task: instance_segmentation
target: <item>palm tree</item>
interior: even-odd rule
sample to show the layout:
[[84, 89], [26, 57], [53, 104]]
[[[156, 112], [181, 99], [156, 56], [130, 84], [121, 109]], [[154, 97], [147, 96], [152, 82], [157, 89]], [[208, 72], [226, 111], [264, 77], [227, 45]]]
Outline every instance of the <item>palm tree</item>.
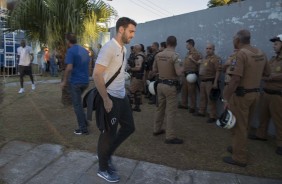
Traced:
[[243, 0], [210, 0], [207, 5], [209, 8], [220, 6], [228, 5], [234, 3], [242, 1], [245, 1]]
[[[64, 57], [66, 51], [65, 42], [65, 33], [77, 33], [80, 43], [90, 40], [97, 40], [99, 33], [107, 31], [107, 24], [110, 20], [112, 18], [117, 15], [116, 11], [102, 0], [19, 0], [9, 15], [8, 20], [9, 31], [24, 30], [27, 38], [32, 41], [38, 41], [43, 45], [48, 45], [49, 48], [58, 50], [62, 57]], [[62, 99], [64, 103], [64, 99]]]
[[41, 43], [48, 44], [49, 47], [53, 47], [56, 43], [64, 43], [64, 34], [70, 32], [76, 33], [82, 40], [97, 39], [99, 32], [107, 31], [107, 23], [112, 17], [116, 15], [116, 11], [101, 0], [96, 1], [82, 0], [20, 0], [8, 18], [10, 30], [24, 30], [28, 39], [34, 41], [38, 41]]

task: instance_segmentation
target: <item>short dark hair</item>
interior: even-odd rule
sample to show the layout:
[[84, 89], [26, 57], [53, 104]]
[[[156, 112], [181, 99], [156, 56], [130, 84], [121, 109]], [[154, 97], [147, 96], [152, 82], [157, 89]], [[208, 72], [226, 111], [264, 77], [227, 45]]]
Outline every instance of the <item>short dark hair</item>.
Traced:
[[151, 46], [147, 46], [147, 48], [146, 48], [148, 52], [149, 53], [153, 53], [152, 47]]
[[159, 43], [157, 42], [153, 42], [152, 46], [153, 45], [155, 45], [158, 49], [159, 47]]
[[240, 42], [244, 44], [250, 44], [251, 34], [249, 30], [243, 29], [241, 30], [240, 30], [236, 33], [236, 37], [239, 38]]
[[118, 32], [119, 28], [119, 27], [123, 26], [121, 27], [127, 28], [129, 24], [131, 24], [135, 26], [137, 26], [137, 23], [133, 20], [127, 17], [122, 17], [118, 19], [116, 23], [116, 32]]
[[67, 33], [65, 36], [66, 40], [67, 40], [72, 44], [76, 44], [77, 42], [77, 38], [75, 34], [73, 33]]
[[145, 48], [143, 44], [140, 44], [141, 48], [141, 51], [144, 52], [145, 52]]
[[177, 40], [175, 36], [170, 36], [167, 38], [167, 42], [166, 40], [167, 45], [174, 47], [176, 47], [177, 43]]
[[193, 39], [189, 39], [185, 42], [188, 43], [194, 47], [195, 43]]
[[161, 47], [162, 47], [166, 48], [166, 44], [167, 46], [166, 42], [162, 42], [160, 43]]

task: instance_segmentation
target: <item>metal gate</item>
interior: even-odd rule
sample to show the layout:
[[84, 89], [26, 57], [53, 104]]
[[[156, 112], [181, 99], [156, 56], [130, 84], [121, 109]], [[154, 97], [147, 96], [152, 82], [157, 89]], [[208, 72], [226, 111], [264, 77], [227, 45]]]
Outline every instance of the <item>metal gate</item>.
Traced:
[[[17, 58], [17, 48], [20, 47], [20, 42], [21, 38], [14, 32], [10, 33], [4, 33], [2, 37], [2, 42], [0, 46], [0, 76], [4, 77], [4, 79], [7, 77], [15, 76], [19, 75], [18, 70], [18, 62], [19, 62]], [[34, 76], [35, 75], [41, 75], [42, 73], [40, 62], [37, 61], [38, 56], [34, 53], [34, 60], [32, 66]]]

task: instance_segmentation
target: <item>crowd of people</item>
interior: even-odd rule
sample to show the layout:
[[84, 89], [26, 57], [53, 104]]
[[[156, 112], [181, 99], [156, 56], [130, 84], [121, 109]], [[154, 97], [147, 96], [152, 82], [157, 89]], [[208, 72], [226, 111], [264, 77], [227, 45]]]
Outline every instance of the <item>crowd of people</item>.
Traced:
[[[236, 118], [236, 123], [232, 130], [232, 144], [226, 148], [233, 156], [223, 158], [223, 162], [243, 167], [247, 166], [247, 139], [266, 141], [268, 126], [271, 118], [276, 126], [277, 154], [282, 155], [282, 115], [278, 108], [282, 101], [282, 34], [270, 39], [276, 54], [269, 62], [264, 53], [251, 45], [251, 33], [244, 29], [238, 31], [233, 38], [234, 51], [224, 63], [215, 53], [215, 45], [211, 43], [206, 44], [206, 52], [204, 56], [195, 48], [195, 41], [191, 38], [186, 41], [187, 54], [183, 62], [175, 50], [177, 43], [177, 38], [169, 35], [164, 43], [153, 42], [151, 46], [145, 48], [143, 44], [137, 44], [131, 47], [129, 59], [126, 58], [126, 49], [125, 44], [129, 44], [135, 34], [137, 23], [128, 17], [121, 17], [116, 24], [116, 35], [102, 47], [99, 48], [99, 55], [95, 55], [88, 45], [81, 46], [77, 44], [76, 34], [71, 33], [66, 35], [66, 43], [68, 47], [65, 59], [66, 67], [61, 85], [63, 89], [67, 87], [71, 93], [74, 110], [79, 127], [73, 132], [78, 135], [88, 135], [88, 124], [82, 104], [82, 94], [89, 85], [89, 76], [93, 76], [98, 96], [101, 102], [96, 108], [96, 119], [100, 133], [98, 148], [99, 167], [97, 175], [110, 182], [116, 182], [120, 180], [111, 158], [115, 151], [135, 130], [133, 115], [132, 111], [141, 112], [142, 94], [150, 100], [149, 104], [156, 104], [153, 132], [154, 137], [165, 133], [165, 144], [184, 144], [183, 140], [177, 136], [175, 117], [177, 109], [186, 109], [195, 116], [204, 117], [208, 116], [207, 123], [214, 123], [218, 121], [217, 106], [217, 100], [222, 99], [224, 109], [228, 109]], [[21, 89], [18, 93], [24, 93], [23, 82], [24, 75], [29, 75], [32, 82], [32, 89], [35, 89], [30, 65], [33, 60], [32, 48], [26, 46], [23, 40], [21, 46], [18, 50], [19, 57]], [[249, 129], [258, 101], [262, 101], [259, 111], [260, 124], [256, 134], [250, 134]], [[57, 58], [56, 51], [50, 52], [49, 49], [45, 49], [46, 70], [49, 61], [51, 71], [51, 62]], [[131, 75], [129, 88], [126, 92], [125, 83], [125, 71]], [[220, 89], [220, 73], [225, 73], [224, 82], [224, 88]], [[150, 85], [153, 81], [153, 93], [151, 92]], [[181, 93], [181, 99], [178, 103], [178, 93]]]
[[[176, 123], [174, 117], [178, 100], [177, 95], [177, 91], [181, 92], [181, 100], [177, 107], [181, 109], [189, 109], [189, 112], [195, 116], [204, 117], [208, 116], [207, 123], [215, 123], [219, 117], [217, 113], [217, 99], [223, 102], [224, 110], [227, 109], [233, 114], [236, 119], [236, 123], [232, 130], [232, 146], [227, 146], [227, 151], [232, 153], [232, 157], [227, 157], [222, 160], [227, 163], [244, 167], [247, 165], [247, 139], [258, 140], [263, 141], [267, 140], [268, 125], [269, 125], [271, 118], [275, 124], [277, 145], [276, 153], [282, 156], [282, 116], [279, 112], [279, 103], [281, 103], [282, 97], [282, 35], [279, 35], [269, 40], [273, 43], [273, 48], [276, 54], [269, 62], [263, 51], [251, 45], [251, 33], [247, 30], [239, 30], [233, 38], [234, 52], [232, 52], [226, 61], [222, 61], [220, 57], [215, 54], [215, 45], [211, 43], [206, 44], [206, 52], [204, 57], [195, 47], [195, 43], [193, 39], [186, 40], [187, 55], [182, 63], [178, 55], [174, 50], [177, 42], [176, 38], [172, 36], [167, 38], [165, 50], [158, 49], [159, 43], [153, 42], [152, 46], [147, 47], [147, 52], [142, 51], [142, 45], [138, 44], [132, 47], [132, 53], [128, 60], [129, 65], [128, 70], [132, 75], [129, 91], [132, 100], [132, 104], [138, 104], [138, 109], [134, 107], [133, 110], [140, 112], [140, 100], [131, 96], [138, 96], [143, 92], [145, 97], [150, 96], [152, 100], [158, 99], [148, 104], [157, 104], [155, 115], [153, 136], [157, 136], [161, 134], [166, 134], [166, 138], [165, 143], [172, 144], [182, 144], [184, 140], [177, 138], [174, 128]], [[259, 120], [260, 124], [256, 134], [254, 136], [249, 130], [257, 105], [260, 101], [262, 105], [258, 107]], [[148, 80], [154, 81], [154, 87], [156, 98], [153, 93], [148, 95]], [[224, 75], [224, 88], [220, 87], [220, 76], [222, 72]], [[138, 91], [132, 90], [136, 85], [135, 80], [139, 80]], [[166, 117], [166, 129], [161, 129], [164, 122], [164, 117]], [[199, 104], [197, 107], [197, 97], [199, 97]], [[139, 57], [141, 54], [146, 57]]]

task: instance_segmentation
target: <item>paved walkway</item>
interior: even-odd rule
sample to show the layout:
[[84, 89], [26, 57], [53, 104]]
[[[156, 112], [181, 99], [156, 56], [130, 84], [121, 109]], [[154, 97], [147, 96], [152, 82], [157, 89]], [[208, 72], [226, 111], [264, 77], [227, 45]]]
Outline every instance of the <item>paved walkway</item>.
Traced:
[[[18, 141], [12, 141], [4, 145], [0, 150], [0, 178], [8, 184], [101, 184], [108, 183], [96, 175], [96, 173], [98, 166], [96, 155], [85, 151], [73, 150], [66, 150], [62, 145], [48, 144], [43, 144], [39, 145]], [[282, 184], [282, 180], [277, 180], [246, 176], [229, 173], [209, 172], [205, 171], [189, 170], [184, 171], [161, 165], [118, 157], [114, 157], [113, 159], [121, 177], [120, 184], [224, 184]]]

